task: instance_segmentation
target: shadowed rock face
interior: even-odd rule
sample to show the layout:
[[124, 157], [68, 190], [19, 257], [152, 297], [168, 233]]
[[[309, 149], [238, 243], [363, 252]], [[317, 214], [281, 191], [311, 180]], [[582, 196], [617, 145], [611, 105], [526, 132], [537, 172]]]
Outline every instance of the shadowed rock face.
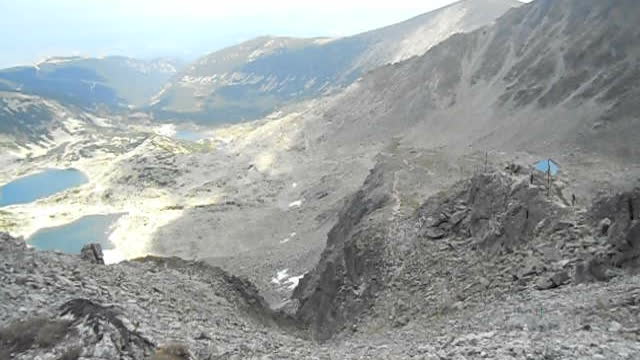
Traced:
[[346, 205], [341, 211], [337, 223], [328, 234], [327, 246], [317, 267], [302, 279], [293, 294], [293, 299], [301, 301], [296, 316], [301, 322], [308, 324], [314, 337], [321, 340], [329, 339], [345, 322], [353, 320], [354, 316], [366, 306], [365, 302], [356, 303], [355, 298], [361, 298], [374, 293], [381, 284], [375, 280], [382, 280], [384, 267], [381, 255], [385, 246], [383, 214], [387, 214], [390, 202], [389, 191], [384, 179], [386, 173], [380, 168], [375, 168], [369, 175], [362, 189], [348, 199]]

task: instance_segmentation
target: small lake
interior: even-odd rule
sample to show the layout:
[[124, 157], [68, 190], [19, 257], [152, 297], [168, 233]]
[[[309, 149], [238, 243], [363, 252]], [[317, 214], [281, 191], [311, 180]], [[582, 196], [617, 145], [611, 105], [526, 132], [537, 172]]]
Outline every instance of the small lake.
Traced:
[[45, 198], [68, 189], [82, 185], [88, 182], [87, 176], [79, 170], [73, 169], [50, 169], [38, 173], [20, 178], [0, 187], [0, 207], [9, 205], [29, 203], [39, 199]]
[[207, 135], [201, 132], [196, 131], [192, 130], [177, 130], [173, 137], [177, 139], [182, 140], [194, 142], [204, 139], [208, 136]]
[[75, 254], [79, 254], [83, 246], [90, 243], [99, 243], [103, 249], [113, 249], [113, 245], [108, 238], [112, 232], [112, 228], [115, 223], [122, 214], [112, 214], [110, 215], [90, 215], [68, 224], [57, 227], [41, 229], [28, 239], [28, 244], [39, 250], [58, 250], [66, 253]]

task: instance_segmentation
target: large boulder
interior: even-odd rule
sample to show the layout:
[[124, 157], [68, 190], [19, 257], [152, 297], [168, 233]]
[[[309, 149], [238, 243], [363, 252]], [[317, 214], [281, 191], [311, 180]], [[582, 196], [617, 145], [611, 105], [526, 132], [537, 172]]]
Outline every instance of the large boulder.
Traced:
[[81, 258], [86, 261], [96, 264], [105, 264], [102, 249], [100, 244], [92, 243], [93, 244], [88, 244], [83, 247], [81, 251]]

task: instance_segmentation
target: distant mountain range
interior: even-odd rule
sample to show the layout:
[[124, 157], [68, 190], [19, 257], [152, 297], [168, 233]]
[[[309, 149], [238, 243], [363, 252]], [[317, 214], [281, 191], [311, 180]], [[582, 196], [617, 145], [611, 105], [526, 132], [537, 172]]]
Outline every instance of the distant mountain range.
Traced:
[[0, 91], [12, 91], [54, 99], [61, 102], [91, 110], [102, 108], [112, 111], [124, 110], [131, 106], [140, 106], [147, 102], [150, 97], [162, 88], [163, 84], [178, 72], [182, 65], [179, 61], [166, 59], [147, 61], [117, 56], [100, 58], [66, 57], [50, 58], [33, 66], [23, 66], [0, 70]]
[[423, 53], [455, 33], [468, 32], [489, 24], [510, 9], [522, 4], [515, 0], [464, 0], [447, 7], [422, 15], [399, 24], [349, 37], [336, 39], [321, 38], [311, 39], [300, 39], [276, 37], [263, 37], [215, 52], [202, 58], [175, 76], [151, 101], [151, 109], [158, 119], [188, 120], [208, 124], [231, 123], [261, 118], [285, 104], [329, 93], [349, 85], [366, 72], [384, 64], [398, 62]]
[[455, 33], [468, 32], [489, 24], [512, 8], [522, 4], [516, 0], [464, 0], [398, 24], [349, 37], [336, 39], [324, 38], [303, 39], [280, 37], [262, 37], [212, 53], [187, 66], [176, 60], [162, 59], [147, 61], [117, 56], [99, 58], [65, 57], [50, 58], [33, 66], [22, 66], [0, 70], [0, 91], [17, 92], [46, 98], [91, 111], [119, 112], [134, 108], [150, 112], [159, 121], [182, 122], [195, 122], [208, 125], [242, 122], [261, 118], [288, 104], [332, 93], [348, 86], [367, 72], [385, 64], [395, 63], [420, 55]]

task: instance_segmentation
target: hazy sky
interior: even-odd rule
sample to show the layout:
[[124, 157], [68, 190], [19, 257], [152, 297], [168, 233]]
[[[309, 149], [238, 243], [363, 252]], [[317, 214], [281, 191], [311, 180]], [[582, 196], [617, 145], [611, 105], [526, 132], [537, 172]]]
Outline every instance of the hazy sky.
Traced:
[[397, 0], [387, 1], [355, 0], [235, 0], [222, 1], [210, 0], [0, 0], [0, 18], [4, 34], [0, 37], [0, 67], [32, 63], [49, 56], [68, 55], [100, 56], [105, 55], [122, 55], [145, 58], [161, 56], [177, 56], [189, 59], [261, 35], [283, 35], [303, 37], [349, 35], [398, 22], [448, 4], [455, 0]]

